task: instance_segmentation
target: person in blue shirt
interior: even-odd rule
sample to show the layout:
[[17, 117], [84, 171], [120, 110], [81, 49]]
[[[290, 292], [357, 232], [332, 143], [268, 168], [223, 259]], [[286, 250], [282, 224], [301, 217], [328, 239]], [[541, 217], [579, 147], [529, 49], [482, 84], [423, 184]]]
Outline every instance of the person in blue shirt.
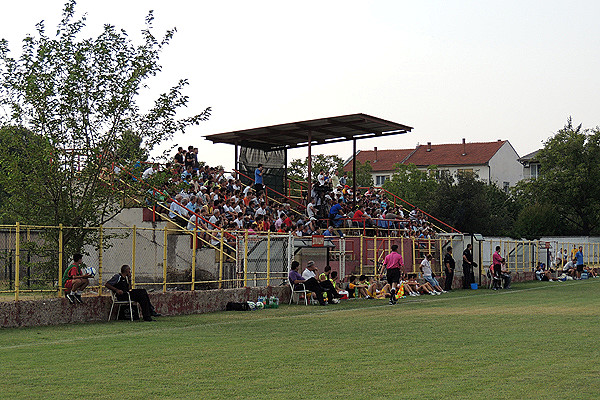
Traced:
[[343, 201], [340, 199], [337, 203], [332, 206], [329, 211], [329, 216], [331, 224], [332, 225], [336, 228], [337, 228], [341, 227], [342, 223], [343, 213], [342, 205]]
[[257, 196], [264, 190], [263, 179], [263, 166], [262, 164], [258, 164], [258, 166], [255, 170], [255, 190], [257, 194]]
[[576, 273], [577, 279], [580, 279], [584, 268], [583, 250], [583, 246], [579, 246], [577, 253], [575, 255], [577, 261], [576, 262]]

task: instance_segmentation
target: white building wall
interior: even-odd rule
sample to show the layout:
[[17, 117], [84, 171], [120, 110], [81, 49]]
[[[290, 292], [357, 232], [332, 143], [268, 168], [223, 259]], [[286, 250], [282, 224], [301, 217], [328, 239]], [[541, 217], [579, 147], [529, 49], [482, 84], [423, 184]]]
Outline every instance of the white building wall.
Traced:
[[508, 182], [510, 187], [515, 186], [517, 182], [523, 179], [523, 165], [518, 160], [519, 156], [511, 145], [507, 141], [489, 161], [491, 176], [491, 182], [495, 183], [498, 187], [502, 189], [504, 185], [504, 182]]

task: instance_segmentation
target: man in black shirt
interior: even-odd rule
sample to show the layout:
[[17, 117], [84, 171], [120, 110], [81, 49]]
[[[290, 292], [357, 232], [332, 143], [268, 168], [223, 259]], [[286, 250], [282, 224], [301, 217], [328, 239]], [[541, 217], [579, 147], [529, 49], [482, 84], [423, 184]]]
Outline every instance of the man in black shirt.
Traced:
[[447, 249], [447, 252], [444, 258], [445, 274], [446, 276], [445, 281], [445, 285], [444, 289], [447, 291], [452, 291], [452, 284], [454, 276], [455, 262], [452, 256], [452, 247], [449, 246]]
[[128, 300], [127, 292], [129, 292], [130, 299], [139, 303], [141, 307], [144, 321], [153, 321], [152, 317], [161, 315], [155, 311], [151, 303], [148, 295], [145, 289], [131, 289], [131, 268], [127, 265], [122, 265], [120, 273], [114, 275], [111, 279], [106, 282], [105, 287], [116, 293], [117, 299], [120, 300]]
[[464, 250], [462, 263], [463, 269], [463, 281], [464, 283], [463, 288], [468, 289], [473, 282], [474, 284], [474, 279], [473, 268], [477, 268], [477, 264], [473, 262], [472, 244], [467, 244], [467, 248]]

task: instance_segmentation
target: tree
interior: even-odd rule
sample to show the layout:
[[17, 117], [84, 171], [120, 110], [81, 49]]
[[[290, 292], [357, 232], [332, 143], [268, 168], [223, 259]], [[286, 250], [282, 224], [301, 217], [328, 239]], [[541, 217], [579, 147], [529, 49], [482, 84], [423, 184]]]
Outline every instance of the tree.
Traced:
[[539, 177], [530, 187], [530, 193], [538, 198], [542, 198], [545, 204], [552, 205], [556, 213], [556, 217], [574, 234], [589, 235], [598, 231], [600, 224], [600, 186], [596, 183], [600, 182], [600, 128], [590, 129], [582, 129], [581, 125], [574, 127], [570, 117], [565, 126], [546, 142], [538, 154], [541, 169]]
[[432, 197], [430, 213], [460, 231], [481, 233], [485, 235], [509, 235], [512, 231], [514, 219], [513, 201], [510, 196], [493, 184], [489, 185], [475, 178], [473, 174], [460, 174], [456, 176], [442, 176]]
[[430, 168], [427, 172], [421, 171], [413, 164], [396, 164], [396, 170], [390, 180], [386, 180], [382, 187], [411, 204], [424, 210], [428, 210], [431, 198], [438, 185], [437, 181], [430, 172], [435, 171], [435, 167]]
[[[7, 40], [0, 41], [0, 105], [9, 112], [4, 118], [2, 140], [11, 142], [21, 152], [16, 155], [3, 145], [0, 149], [0, 159], [11, 162], [10, 169], [3, 163], [3, 171], [10, 170], [8, 175], [1, 177], [0, 187], [9, 195], [9, 201], [3, 204], [2, 215], [4, 220], [34, 224], [65, 225], [77, 227], [97, 226], [107, 222], [120, 211], [119, 194], [103, 179], [115, 163], [125, 166], [144, 157], [157, 145], [209, 117], [211, 108], [186, 118], [176, 118], [176, 112], [187, 104], [189, 98], [182, 92], [188, 82], [182, 79], [166, 93], [160, 94], [148, 111], [142, 111], [136, 101], [141, 89], [147, 88], [147, 80], [160, 72], [159, 55], [175, 34], [175, 29], [168, 30], [161, 39], [155, 37], [152, 30], [153, 12], [147, 15], [142, 44], [134, 44], [124, 31], [107, 24], [97, 38], [80, 38], [86, 17], [75, 18], [75, 0], [67, 1], [55, 37], [47, 35], [42, 21], [37, 26], [37, 33], [24, 38], [22, 52], [19, 58], [11, 57]], [[75, 248], [81, 246], [88, 231], [82, 229], [65, 238], [65, 242], [73, 241]]]
[[[335, 171], [342, 172], [343, 168], [344, 160], [336, 155], [315, 154], [317, 155], [312, 155], [312, 167], [311, 165], [312, 181], [316, 180], [321, 169], [328, 172], [332, 173]], [[308, 157], [301, 159], [295, 159], [291, 161], [288, 171], [288, 175], [293, 179], [302, 181], [306, 181], [308, 173]]]
[[[372, 175], [372, 167], [370, 161], [366, 161], [364, 164], [357, 161], [356, 166], [356, 175], [357, 187], [366, 187], [373, 186], [374, 183]], [[352, 187], [353, 185], [353, 175], [351, 170], [348, 174], [348, 185]]]

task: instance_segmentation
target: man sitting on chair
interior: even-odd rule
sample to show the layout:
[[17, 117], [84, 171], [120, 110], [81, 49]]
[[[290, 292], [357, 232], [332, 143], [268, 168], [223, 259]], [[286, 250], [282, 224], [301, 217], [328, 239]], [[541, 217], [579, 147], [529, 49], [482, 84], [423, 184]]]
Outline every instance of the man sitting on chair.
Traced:
[[294, 287], [295, 290], [300, 290], [303, 288], [299, 285], [304, 283], [304, 287], [308, 290], [315, 293], [320, 304], [323, 306], [327, 305], [323, 297], [323, 290], [320, 285], [318, 281], [313, 277], [306, 279], [299, 274], [297, 270], [299, 266], [299, 261], [293, 261], [291, 265], [291, 269], [288, 276], [290, 282]]
[[120, 273], [114, 275], [111, 279], [106, 282], [105, 287], [116, 293], [118, 301], [128, 300], [127, 292], [129, 292], [130, 299], [139, 303], [141, 307], [144, 321], [153, 321], [152, 316], [157, 317], [161, 315], [155, 311], [151, 303], [148, 295], [145, 289], [131, 289], [131, 268], [127, 265], [122, 265]]

